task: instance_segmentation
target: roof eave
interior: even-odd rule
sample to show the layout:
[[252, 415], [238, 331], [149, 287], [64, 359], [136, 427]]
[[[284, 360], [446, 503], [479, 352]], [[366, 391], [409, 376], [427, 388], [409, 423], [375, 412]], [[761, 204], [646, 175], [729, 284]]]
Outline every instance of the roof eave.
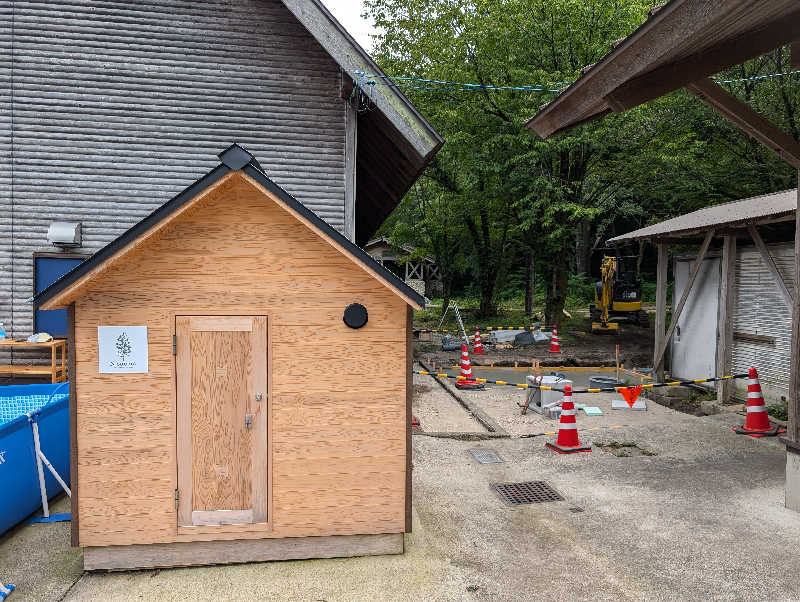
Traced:
[[699, 227], [659, 232], [639, 233], [648, 228], [635, 231], [606, 240], [606, 244], [619, 244], [643, 240], [656, 240], [660, 238], [682, 238], [705, 233], [710, 229], [731, 229], [744, 228], [751, 224], [756, 225], [788, 221], [794, 217], [795, 211], [791, 210], [760, 217], [755, 217]]
[[[358, 71], [373, 74], [388, 82], [385, 74], [363, 48], [358, 44], [319, 0], [282, 0], [286, 7], [303, 25], [345, 72], [353, 76]], [[431, 159], [442, 145], [445, 140], [440, 135], [396, 86], [381, 85], [377, 86], [365, 86], [363, 90], [392, 123], [399, 132], [410, 144], [425, 163]]]

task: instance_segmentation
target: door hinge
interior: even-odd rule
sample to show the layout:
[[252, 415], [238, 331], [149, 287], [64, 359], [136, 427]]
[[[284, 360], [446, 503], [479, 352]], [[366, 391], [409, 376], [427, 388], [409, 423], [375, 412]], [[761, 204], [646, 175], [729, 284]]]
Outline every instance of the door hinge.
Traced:
[[177, 355], [177, 335], [173, 335], [172, 338], [172, 353], [173, 355]]
[[178, 509], [179, 505], [179, 489], [175, 487], [174, 494], [174, 505], [176, 510]]

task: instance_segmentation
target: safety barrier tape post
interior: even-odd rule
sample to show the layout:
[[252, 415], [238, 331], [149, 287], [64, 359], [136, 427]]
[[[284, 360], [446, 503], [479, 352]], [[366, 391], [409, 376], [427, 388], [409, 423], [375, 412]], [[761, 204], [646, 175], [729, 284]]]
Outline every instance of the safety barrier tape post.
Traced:
[[[750, 376], [747, 374], [740, 374], [736, 375], [729, 375], [718, 377], [712, 377], [680, 381], [671, 381], [663, 383], [653, 383], [638, 385], [629, 385], [612, 387], [577, 389], [572, 390], [572, 394], [585, 393], [619, 392], [622, 389], [627, 389], [639, 386], [643, 389], [647, 389], [678, 386], [687, 386], [704, 383], [735, 379], [746, 379]], [[543, 391], [553, 391], [564, 392], [563, 388], [545, 385], [530, 385], [527, 383], [510, 383], [506, 381], [477, 378], [473, 379], [480, 383], [515, 387], [520, 389], [537, 388]], [[428, 375], [443, 378], [458, 380], [464, 379], [459, 375], [456, 376], [445, 373], [438, 373], [420, 370], [413, 370], [412, 374]]]

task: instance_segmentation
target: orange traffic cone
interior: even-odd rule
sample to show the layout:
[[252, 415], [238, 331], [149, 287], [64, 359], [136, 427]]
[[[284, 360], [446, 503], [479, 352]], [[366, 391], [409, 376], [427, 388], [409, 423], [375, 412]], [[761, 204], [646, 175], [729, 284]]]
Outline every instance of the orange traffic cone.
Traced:
[[546, 446], [559, 453], [563, 454], [567, 454], [579, 452], [592, 452], [591, 446], [585, 445], [581, 445], [577, 435], [576, 412], [572, 398], [572, 386], [567, 383], [564, 387], [564, 394], [561, 406], [560, 424], [556, 443], [547, 442]]
[[472, 373], [467, 346], [464, 342], [462, 345], [461, 372], [460, 377], [455, 381], [455, 386], [460, 389], [476, 390], [477, 389], [484, 389], [484, 385], [476, 381]]
[[748, 391], [746, 420], [744, 426], [732, 428], [738, 434], [744, 434], [758, 438], [766, 436], [775, 436], [778, 434], [787, 432], [782, 427], [772, 426], [769, 420], [762, 393], [757, 371], [755, 367], [749, 368]]
[[557, 326], [553, 326], [553, 332], [551, 338], [551, 342], [549, 350], [550, 353], [561, 353], [561, 350], [557, 332]]
[[483, 350], [482, 343], [480, 333], [478, 328], [476, 327], [474, 339], [474, 344], [473, 353], [477, 355], [483, 355]]

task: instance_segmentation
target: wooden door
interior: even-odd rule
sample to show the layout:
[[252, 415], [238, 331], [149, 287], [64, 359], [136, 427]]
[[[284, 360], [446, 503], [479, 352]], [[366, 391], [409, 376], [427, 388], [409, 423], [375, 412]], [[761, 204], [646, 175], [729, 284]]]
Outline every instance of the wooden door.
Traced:
[[223, 525], [267, 522], [267, 407], [267, 317], [261, 316], [177, 316], [176, 321], [177, 449], [178, 463], [178, 526]]

